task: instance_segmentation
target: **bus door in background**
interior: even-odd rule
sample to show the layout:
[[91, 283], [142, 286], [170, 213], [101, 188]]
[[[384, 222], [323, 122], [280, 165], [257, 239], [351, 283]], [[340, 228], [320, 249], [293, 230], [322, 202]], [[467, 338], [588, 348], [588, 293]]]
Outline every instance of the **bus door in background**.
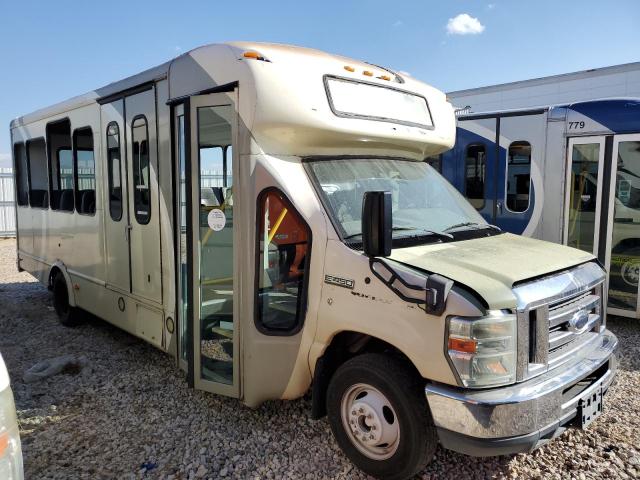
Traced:
[[543, 170], [546, 128], [546, 115], [542, 112], [513, 116], [502, 116], [498, 118], [499, 146], [497, 177], [496, 210], [493, 223], [505, 231], [528, 236], [538, 236], [534, 233], [541, 215], [543, 199]]
[[453, 183], [488, 222], [493, 223], [494, 219], [494, 211], [497, 206], [495, 200], [495, 188], [496, 156], [495, 139], [496, 117], [492, 118], [472, 119], [459, 119], [458, 124], [456, 142], [453, 152], [454, 162], [442, 161], [442, 174]]
[[608, 233], [604, 250], [605, 264], [610, 272], [609, 283], [609, 297], [608, 304], [610, 313], [637, 318], [640, 316], [639, 298], [638, 293], [640, 273], [640, 134], [630, 134], [626, 135], [614, 135], [612, 142], [612, 164], [608, 200], [609, 210], [607, 215], [602, 215], [603, 221], [606, 217]]

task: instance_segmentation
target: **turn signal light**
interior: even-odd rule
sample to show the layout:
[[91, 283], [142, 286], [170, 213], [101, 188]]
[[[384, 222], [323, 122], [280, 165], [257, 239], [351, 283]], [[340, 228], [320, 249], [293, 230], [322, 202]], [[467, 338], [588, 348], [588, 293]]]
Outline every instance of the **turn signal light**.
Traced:
[[471, 353], [477, 353], [477, 341], [474, 339], [470, 339], [450, 337], [448, 343], [448, 349], [453, 350], [458, 352]]

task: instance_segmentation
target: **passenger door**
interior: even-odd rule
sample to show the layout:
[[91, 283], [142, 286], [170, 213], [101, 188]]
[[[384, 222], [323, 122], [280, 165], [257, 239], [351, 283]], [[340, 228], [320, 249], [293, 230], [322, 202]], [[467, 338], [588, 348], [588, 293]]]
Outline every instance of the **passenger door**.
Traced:
[[102, 177], [106, 182], [104, 189], [105, 193], [104, 210], [106, 245], [106, 278], [107, 286], [129, 293], [131, 290], [129, 236], [129, 219], [127, 179], [127, 159], [125, 149], [124, 99], [101, 105], [101, 130], [103, 150], [103, 173]]
[[234, 219], [234, 213], [237, 209], [233, 188], [233, 180], [238, 167], [233, 156], [236, 135], [236, 93], [231, 92], [194, 96], [190, 98], [185, 113], [189, 122], [190, 159], [186, 156], [185, 185], [192, 185], [183, 192], [186, 200], [185, 210], [179, 209], [179, 216], [187, 216], [186, 222], [179, 220], [178, 225], [185, 223], [190, 230], [186, 231], [187, 262], [191, 262], [189, 284], [185, 285], [190, 293], [192, 307], [183, 312], [183, 321], [191, 321], [192, 353], [189, 362], [189, 373], [196, 388], [235, 397], [239, 396], [239, 338], [238, 331], [241, 306], [239, 265], [241, 253], [237, 247], [241, 227]]
[[131, 282], [131, 293], [158, 304], [162, 302], [162, 266], [160, 250], [160, 219], [158, 185], [158, 158], [157, 154], [155, 92], [152, 88], [145, 91], [125, 98], [125, 109], [127, 148], [128, 208], [129, 214], [128, 236], [130, 244]]

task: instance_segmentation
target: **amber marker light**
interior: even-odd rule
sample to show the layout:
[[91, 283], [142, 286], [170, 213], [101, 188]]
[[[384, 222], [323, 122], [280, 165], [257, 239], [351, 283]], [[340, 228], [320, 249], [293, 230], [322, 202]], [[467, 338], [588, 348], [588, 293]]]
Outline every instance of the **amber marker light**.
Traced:
[[391, 79], [392, 78], [386, 75], [382, 75], [376, 78], [384, 80], [387, 80], [385, 81], [390, 81]]
[[257, 52], [253, 51], [248, 51], [243, 53], [243, 57], [248, 58], [259, 59], [261, 56]]
[[477, 340], [451, 337], [450, 337], [448, 343], [448, 349], [460, 352], [469, 353], [477, 353]]
[[373, 76], [373, 72], [365, 70], [364, 72], [363, 70], [363, 75], [371, 77]]
[[347, 71], [351, 72], [355, 72], [355, 68], [351, 66], [346, 65], [345, 64], [344, 69]]

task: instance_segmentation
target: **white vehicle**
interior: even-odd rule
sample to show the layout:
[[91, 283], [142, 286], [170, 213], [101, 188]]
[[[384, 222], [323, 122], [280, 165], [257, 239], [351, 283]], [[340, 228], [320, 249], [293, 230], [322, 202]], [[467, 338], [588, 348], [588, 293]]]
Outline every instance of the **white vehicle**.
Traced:
[[19, 118], [12, 123], [17, 197], [18, 264], [52, 289], [55, 308], [64, 325], [78, 321], [80, 308], [91, 312], [172, 354], [194, 388], [234, 397], [252, 408], [269, 399], [295, 399], [312, 390], [314, 418], [327, 415], [337, 442], [356, 465], [379, 478], [408, 478], [433, 457], [438, 440], [447, 448], [479, 456], [531, 450], [574, 424], [585, 428], [597, 416], [616, 369], [616, 337], [607, 330], [601, 304], [605, 274], [589, 252], [506, 234], [486, 223], [474, 208], [423, 159], [451, 148], [455, 137], [454, 111], [441, 91], [382, 67], [303, 48], [257, 43], [233, 43], [200, 47], [165, 64], [77, 98]]
[[10, 384], [9, 376], [2, 356], [0, 354], [0, 478], [4, 480], [23, 480], [23, 462], [19, 430], [13, 394]]

